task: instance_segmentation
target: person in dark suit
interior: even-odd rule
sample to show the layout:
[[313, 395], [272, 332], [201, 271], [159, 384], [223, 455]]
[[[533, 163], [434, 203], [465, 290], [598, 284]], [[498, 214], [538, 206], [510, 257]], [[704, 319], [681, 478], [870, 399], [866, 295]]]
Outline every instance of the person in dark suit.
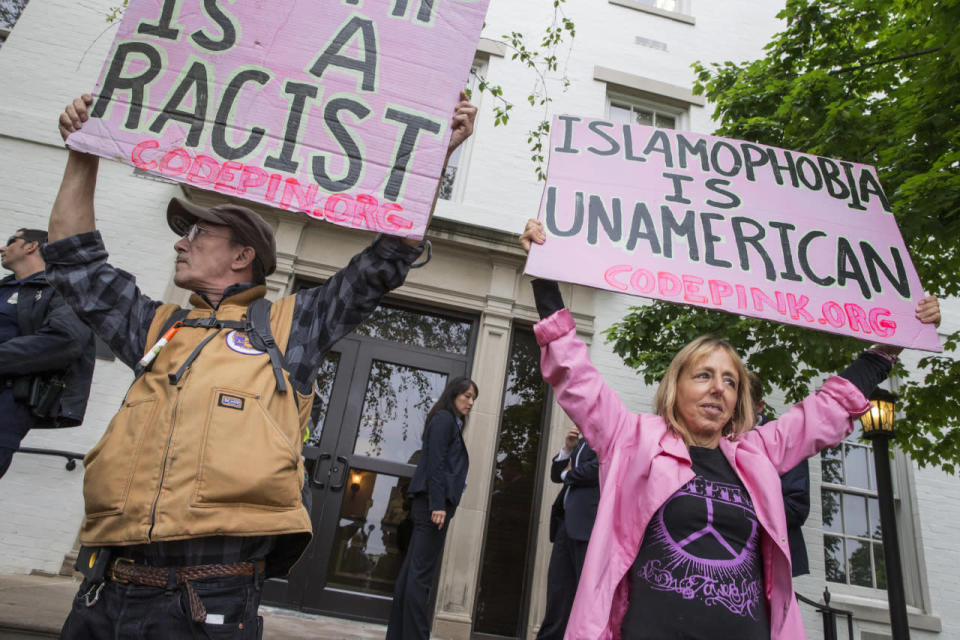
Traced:
[[537, 636], [538, 640], [562, 640], [576, 592], [596, 514], [600, 496], [599, 481], [599, 462], [596, 454], [581, 436], [578, 427], [573, 427], [567, 433], [562, 449], [552, 461], [551, 481], [564, 484], [555, 501], [551, 512], [550, 539], [553, 545], [548, 571], [546, 611]]
[[[810, 508], [810, 484], [808, 459], [806, 459], [781, 476], [781, 487], [786, 517], [788, 541], [791, 557], [792, 573], [793, 577], [809, 573], [809, 564], [807, 551], [801, 529], [809, 514]], [[772, 419], [764, 412], [765, 406], [762, 384], [758, 376], [752, 372], [748, 372], [755, 409], [756, 424], [760, 425]]]
[[477, 385], [467, 377], [457, 377], [449, 383], [427, 416], [422, 441], [422, 451], [408, 489], [411, 500], [413, 531], [407, 552], [396, 582], [386, 640], [428, 640], [430, 632], [430, 591], [435, 579], [446, 533], [464, 489], [469, 465], [468, 455], [462, 435], [463, 425], [478, 395]]

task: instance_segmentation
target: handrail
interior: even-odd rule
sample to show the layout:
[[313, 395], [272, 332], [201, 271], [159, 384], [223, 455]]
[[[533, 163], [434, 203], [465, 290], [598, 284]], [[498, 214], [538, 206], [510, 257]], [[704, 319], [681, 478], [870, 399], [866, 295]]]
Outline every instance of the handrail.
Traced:
[[27, 447], [21, 447], [16, 450], [17, 453], [24, 453], [42, 455], [61, 456], [67, 459], [65, 466], [66, 470], [71, 471], [76, 468], [76, 461], [81, 460], [85, 457], [85, 453], [79, 453], [60, 450], [47, 449]]
[[854, 640], [853, 613], [850, 611], [833, 607], [830, 604], [831, 594], [826, 586], [823, 595], [823, 604], [810, 599], [798, 593], [795, 594], [798, 600], [815, 608], [822, 615], [823, 619], [824, 640], [838, 640], [835, 617], [838, 615], [842, 615], [847, 617], [848, 636], [849, 640]]

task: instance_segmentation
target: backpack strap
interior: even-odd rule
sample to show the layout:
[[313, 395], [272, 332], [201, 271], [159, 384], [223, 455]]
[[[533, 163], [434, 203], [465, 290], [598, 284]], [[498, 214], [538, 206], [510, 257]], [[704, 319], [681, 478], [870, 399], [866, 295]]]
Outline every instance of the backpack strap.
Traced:
[[277, 390], [281, 392], [287, 392], [287, 386], [283, 376], [283, 357], [275, 341], [270, 324], [270, 316], [271, 302], [264, 298], [258, 298], [248, 306], [247, 319], [245, 330], [254, 348], [267, 352], [271, 362], [276, 382]]
[[[157, 334], [157, 336], [163, 336], [172, 327], [178, 322], [182, 322], [190, 311], [187, 309], [177, 307], [168, 317]], [[153, 359], [145, 367], [137, 366], [135, 370], [134, 383], [138, 379], [145, 373], [151, 370], [153, 365]]]
[[170, 315], [161, 328], [159, 332], [160, 336], [164, 335], [176, 322], [181, 322], [185, 320], [190, 310], [183, 308], [178, 308]]
[[[161, 328], [159, 335], [163, 335], [177, 322], [181, 322], [183, 327], [214, 328], [219, 330], [202, 341], [186, 359], [177, 372], [168, 375], [170, 384], [177, 384], [185, 372], [209, 341], [218, 334], [220, 329], [236, 329], [245, 331], [254, 348], [267, 353], [270, 359], [278, 392], [287, 392], [287, 386], [283, 376], [283, 357], [274, 339], [270, 323], [270, 314], [271, 302], [263, 298], [258, 298], [249, 305], [247, 311], [247, 318], [245, 322], [220, 320], [213, 314], [207, 317], [186, 319], [189, 309], [179, 308], [172, 313]], [[137, 373], [137, 378], [150, 368], [149, 365]]]

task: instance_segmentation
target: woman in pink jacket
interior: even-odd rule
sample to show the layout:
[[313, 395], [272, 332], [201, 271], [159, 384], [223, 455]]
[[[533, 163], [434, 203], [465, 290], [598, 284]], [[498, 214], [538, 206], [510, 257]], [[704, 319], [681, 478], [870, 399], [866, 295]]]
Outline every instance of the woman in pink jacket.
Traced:
[[[542, 320], [533, 328], [542, 350], [541, 371], [564, 409], [600, 457], [601, 498], [565, 640], [644, 640], [683, 639], [792, 640], [806, 638], [793, 590], [786, 522], [779, 476], [824, 448], [835, 446], [852, 431], [853, 421], [871, 407], [866, 397], [889, 373], [899, 348], [881, 345], [870, 348], [840, 375], [831, 377], [816, 392], [775, 420], [754, 429], [754, 412], [744, 365], [735, 350], [725, 341], [703, 336], [687, 345], [674, 358], [655, 395], [656, 415], [630, 413], [592, 365], [585, 344], [577, 337], [573, 318], [564, 307], [555, 282], [536, 280], [533, 288]], [[927, 297], [917, 305], [919, 320], [940, 324], [937, 298]], [[531, 220], [520, 239], [524, 248], [547, 239], [539, 222]]]

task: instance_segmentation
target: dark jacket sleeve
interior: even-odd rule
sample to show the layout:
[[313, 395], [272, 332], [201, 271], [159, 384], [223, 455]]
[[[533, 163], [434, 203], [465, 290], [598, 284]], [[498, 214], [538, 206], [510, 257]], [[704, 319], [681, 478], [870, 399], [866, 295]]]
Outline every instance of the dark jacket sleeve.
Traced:
[[99, 231], [77, 234], [42, 246], [41, 251], [46, 262], [46, 276], [62, 296], [69, 307], [106, 343], [122, 362], [133, 368], [143, 355], [150, 325], [161, 302], [152, 300], [140, 291], [132, 275], [107, 263], [107, 256]]
[[447, 502], [446, 487], [446, 476], [448, 469], [448, 460], [449, 450], [457, 428], [453, 417], [444, 410], [434, 415], [428, 426], [426, 446], [427, 452], [427, 487], [429, 504], [431, 511], [445, 510]]
[[599, 460], [594, 454], [590, 459], [581, 461], [579, 465], [572, 467], [567, 473], [565, 477], [565, 483], [580, 487], [599, 487]]
[[55, 294], [47, 311], [45, 318], [33, 334], [18, 336], [0, 344], [0, 375], [20, 375], [64, 369], [80, 357], [91, 336], [90, 329], [80, 321], [59, 295]]
[[555, 483], [562, 484], [564, 481], [561, 476], [562, 473], [566, 467], [570, 459], [570, 457], [559, 461], [555, 455], [551, 465], [551, 481]]
[[350, 262], [321, 285], [299, 290], [296, 295], [292, 330], [284, 356], [287, 367], [296, 390], [309, 394], [322, 359], [332, 346], [342, 337], [349, 333], [375, 310], [386, 293], [402, 285], [411, 267], [423, 252], [423, 247], [411, 247], [397, 237], [382, 236], [352, 258]]
[[802, 526], [808, 517], [810, 509], [810, 486], [808, 461], [804, 460], [781, 477], [781, 482], [787, 523], [788, 527], [794, 528]]

